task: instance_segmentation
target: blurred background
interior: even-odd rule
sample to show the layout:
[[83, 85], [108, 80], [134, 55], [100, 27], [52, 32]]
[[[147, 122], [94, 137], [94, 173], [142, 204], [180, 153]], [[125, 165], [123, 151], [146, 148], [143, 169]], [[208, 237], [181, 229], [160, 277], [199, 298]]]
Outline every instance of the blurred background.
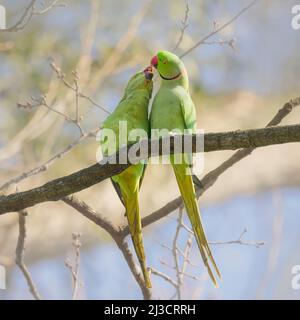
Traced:
[[[247, 0], [179, 0], [153, 1], [64, 0], [44, 14], [35, 15], [22, 31], [0, 33], [0, 185], [36, 167], [39, 173], [0, 189], [2, 194], [25, 190], [91, 165], [95, 162], [98, 143], [94, 136], [80, 139], [80, 129], [61, 115], [38, 103], [40, 96], [46, 94], [48, 105], [71, 117], [75, 117], [76, 95], [58, 77], [51, 63], [62, 70], [67, 81], [73, 85], [75, 77], [81, 91], [93, 100], [80, 99], [81, 125], [87, 133], [98, 128], [107, 115], [101, 106], [113, 111], [121, 96], [124, 86], [132, 74], [148, 65], [152, 56], [160, 49], [173, 50], [180, 36], [188, 2], [187, 27], [176, 52], [182, 54], [196, 42], [227, 21], [251, 1]], [[300, 154], [299, 143], [259, 148], [221, 176], [215, 185], [204, 194], [199, 201], [208, 238], [212, 243], [212, 250], [224, 277], [219, 289], [213, 288], [204, 268], [194, 241], [190, 259], [181, 289], [181, 297], [185, 299], [300, 299], [300, 291], [292, 288], [292, 267], [300, 264]], [[191, 94], [197, 108], [198, 126], [208, 132], [263, 127], [287, 101], [299, 95], [300, 47], [300, 32], [291, 28], [291, 9], [298, 1], [258, 0], [256, 4], [225, 29], [183, 58], [189, 73]], [[141, 292], [114, 242], [105, 232], [62, 202], [48, 202], [28, 209], [25, 260], [41, 296], [46, 299], [70, 299], [72, 295], [72, 281], [70, 271], [65, 265], [65, 259], [74, 260], [72, 233], [81, 232], [80, 284], [78, 299], [142, 299]], [[24, 277], [14, 263], [18, 231], [18, 217], [16, 212], [0, 216], [0, 262], [7, 270], [7, 290], [0, 290], [0, 299], [31, 299]], [[176, 280], [176, 276], [171, 248], [176, 233], [178, 210], [167, 217], [144, 229], [145, 247], [149, 265]], [[169, 166], [148, 166], [141, 193], [141, 211], [145, 217], [180, 194]], [[117, 226], [126, 224], [123, 209], [109, 180], [78, 193], [80, 197]], [[30, 1], [2, 0], [1, 4], [7, 8], [7, 26], [14, 25]], [[174, 288], [162, 278], [152, 274], [154, 297], [162, 299], [176, 298]], [[233, 152], [205, 153], [205, 174], [226, 160]], [[299, 123], [300, 107], [283, 120], [283, 124]], [[190, 234], [182, 229], [177, 245], [184, 250]], [[37, 8], [41, 10], [52, 1], [38, 2]], [[75, 141], [75, 147], [65, 150]], [[242, 242], [236, 242], [242, 233]], [[160, 84], [157, 78], [155, 88]]]

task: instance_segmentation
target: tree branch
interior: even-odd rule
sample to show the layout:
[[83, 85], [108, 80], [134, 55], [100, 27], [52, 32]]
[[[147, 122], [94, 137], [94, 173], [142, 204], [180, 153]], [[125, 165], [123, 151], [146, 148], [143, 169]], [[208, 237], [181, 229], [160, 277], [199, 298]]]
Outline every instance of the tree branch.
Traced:
[[72, 284], [73, 288], [72, 293], [72, 300], [76, 300], [78, 297], [78, 292], [80, 285], [80, 271], [79, 273], [80, 265], [80, 249], [82, 245], [81, 240], [81, 233], [73, 233], [72, 236], [72, 244], [74, 248], [75, 252], [75, 256], [73, 264], [68, 258], [65, 262], [65, 265], [70, 271], [72, 279]]
[[0, 33], [3, 32], [16, 32], [24, 29], [35, 15], [41, 15], [45, 14], [52, 9], [59, 6], [61, 7], [65, 5], [58, 5], [58, 0], [54, 0], [48, 5], [41, 10], [39, 11], [35, 9], [35, 7], [37, 0], [31, 0], [28, 6], [24, 9], [23, 13], [19, 19], [15, 24], [8, 28], [4, 29], [0, 29]]
[[[201, 138], [199, 134], [194, 135], [170, 136], [170, 152], [166, 152], [162, 147], [166, 142], [165, 138], [154, 141], [148, 140], [144, 140], [137, 144], [128, 146], [124, 148], [117, 154], [117, 158], [127, 159], [126, 164], [110, 164], [111, 160], [115, 160], [115, 155], [109, 158], [105, 158], [100, 162], [67, 176], [53, 180], [39, 187], [23, 192], [11, 194], [7, 196], [0, 196], [0, 215], [9, 212], [18, 211], [46, 201], [56, 201], [87, 188], [123, 171], [131, 165], [128, 158], [128, 154], [131, 148], [140, 147], [136, 150], [143, 150], [146, 144], [148, 155], [138, 159], [145, 159], [149, 155], [154, 156], [170, 154], [174, 154], [174, 145], [175, 139], [182, 138], [182, 146], [185, 139], [192, 138], [193, 152], [198, 152], [203, 150], [197, 150], [197, 139]], [[233, 150], [243, 148], [251, 149], [270, 145], [294, 142], [300, 142], [300, 125], [294, 125], [256, 129], [216, 133], [209, 133], [204, 135], [204, 151], [209, 152], [221, 150]], [[160, 146], [155, 150], [150, 149], [152, 145]]]
[[258, 0], [254, 0], [251, 2], [228, 21], [219, 27], [214, 30], [206, 36], [197, 42], [191, 47], [183, 53], [180, 57], [181, 58], [182, 58], [187, 55], [192, 51], [202, 44], [206, 44], [206, 41], [210, 38], [218, 33], [230, 25], [236, 20], [253, 6], [255, 5]]
[[126, 235], [127, 235], [117, 228], [109, 221], [84, 202], [80, 200], [73, 196], [70, 196], [62, 199], [65, 203], [73, 208], [100, 227], [106, 231], [112, 238], [115, 242], [117, 246], [122, 253], [127, 264], [131, 272], [139, 286], [142, 292], [143, 296], [145, 300], [151, 300], [151, 290], [147, 288], [144, 282], [143, 278], [136, 265], [132, 254], [125, 239]]
[[37, 290], [37, 289], [32, 279], [29, 271], [26, 266], [24, 262], [25, 244], [27, 234], [26, 233], [26, 220], [27, 212], [25, 211], [19, 211], [19, 233], [17, 245], [16, 250], [16, 256], [15, 261], [17, 266], [19, 267], [25, 278], [29, 288], [29, 290], [33, 297], [37, 300], [41, 300], [41, 297]]

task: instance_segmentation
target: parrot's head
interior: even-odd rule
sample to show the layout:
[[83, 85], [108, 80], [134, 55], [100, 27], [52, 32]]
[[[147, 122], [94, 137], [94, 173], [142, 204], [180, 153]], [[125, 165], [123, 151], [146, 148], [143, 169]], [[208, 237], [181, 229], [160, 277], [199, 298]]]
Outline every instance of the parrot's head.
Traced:
[[126, 87], [126, 91], [128, 92], [132, 92], [138, 90], [146, 90], [148, 91], [150, 96], [151, 96], [153, 88], [153, 84], [152, 80], [153, 76], [153, 68], [151, 65], [141, 72], [136, 73], [129, 81]]
[[180, 78], [182, 75], [186, 75], [186, 70], [184, 65], [180, 58], [174, 54], [170, 52], [166, 51], [159, 51], [151, 60], [151, 65], [156, 68], [160, 75], [162, 79], [169, 80], [174, 80]]

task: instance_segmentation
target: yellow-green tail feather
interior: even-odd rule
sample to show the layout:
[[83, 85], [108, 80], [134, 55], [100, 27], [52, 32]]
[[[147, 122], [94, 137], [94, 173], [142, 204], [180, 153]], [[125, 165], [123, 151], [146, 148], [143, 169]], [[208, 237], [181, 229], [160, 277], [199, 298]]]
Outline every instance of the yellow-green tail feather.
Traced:
[[[173, 167], [176, 178], [186, 209], [189, 218], [195, 235], [196, 241], [198, 246], [204, 263], [207, 269], [209, 275], [215, 286], [218, 287], [218, 284], [210, 266], [209, 262], [211, 263], [215, 271], [219, 278], [221, 278], [220, 272], [213, 257], [207, 241], [204, 229], [202, 224], [194, 187], [192, 179], [192, 176], [187, 174], [187, 170], [189, 170], [188, 165], [184, 164], [173, 164]], [[172, 156], [171, 159], [172, 162]]]
[[142, 271], [145, 282], [147, 288], [152, 288], [150, 277], [147, 269], [142, 236], [142, 230], [138, 199], [138, 190], [128, 197], [123, 195], [124, 202], [126, 209], [126, 215], [128, 220], [129, 228], [133, 243], [135, 251], [139, 261]]

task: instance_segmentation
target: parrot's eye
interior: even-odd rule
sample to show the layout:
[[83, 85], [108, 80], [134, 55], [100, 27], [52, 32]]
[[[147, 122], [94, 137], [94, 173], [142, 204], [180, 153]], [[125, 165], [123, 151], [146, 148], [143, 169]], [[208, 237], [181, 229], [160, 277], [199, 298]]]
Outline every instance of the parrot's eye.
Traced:
[[167, 64], [168, 63], [168, 59], [167, 58], [163, 56], [160, 56], [158, 57], [160, 62], [164, 64]]

